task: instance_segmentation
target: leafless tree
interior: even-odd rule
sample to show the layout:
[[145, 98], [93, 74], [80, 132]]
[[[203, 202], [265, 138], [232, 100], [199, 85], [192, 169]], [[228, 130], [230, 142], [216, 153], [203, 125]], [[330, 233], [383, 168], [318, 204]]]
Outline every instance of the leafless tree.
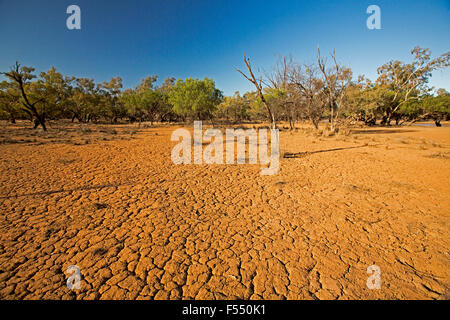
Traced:
[[334, 64], [333, 67], [328, 68], [326, 59], [321, 56], [320, 50], [318, 47], [318, 56], [317, 60], [319, 69], [322, 73], [324, 85], [324, 92], [327, 98], [327, 104], [330, 110], [330, 120], [331, 130], [334, 131], [336, 126], [336, 121], [339, 115], [340, 108], [344, 99], [346, 90], [351, 83], [352, 74], [351, 69], [340, 66], [337, 62], [334, 49], [331, 55]]
[[270, 89], [276, 90], [277, 96], [276, 100], [278, 105], [287, 118], [289, 122], [290, 129], [293, 130], [294, 128], [295, 116], [294, 116], [298, 102], [297, 96], [295, 93], [295, 89], [293, 85], [290, 80], [290, 75], [295, 67], [295, 63], [292, 57], [288, 57], [282, 56], [280, 58], [270, 74], [266, 74], [266, 78], [268, 79]]
[[318, 128], [319, 122], [324, 110], [324, 105], [323, 82], [318, 77], [318, 71], [315, 65], [298, 65], [292, 68], [289, 76], [291, 84], [297, 89], [299, 100], [300, 98], [300, 105], [304, 107], [304, 112], [314, 125], [317, 130]]
[[244, 62], [249, 72], [249, 76], [248, 76], [243, 72], [240, 70], [236, 68], [236, 70], [255, 86], [258, 95], [262, 102], [266, 108], [268, 114], [269, 120], [271, 123], [273, 129], [276, 129], [276, 121], [270, 106], [269, 105], [265, 98], [263, 93], [262, 82], [262, 77], [258, 78], [257, 80], [251, 68], [250, 60], [245, 54], [245, 50], [244, 53], [244, 58], [243, 56]]

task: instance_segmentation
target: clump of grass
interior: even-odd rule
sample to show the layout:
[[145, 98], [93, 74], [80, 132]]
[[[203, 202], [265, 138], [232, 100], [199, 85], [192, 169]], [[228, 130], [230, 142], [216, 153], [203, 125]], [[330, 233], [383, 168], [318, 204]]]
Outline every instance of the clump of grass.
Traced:
[[96, 255], [101, 256], [105, 255], [108, 251], [108, 249], [106, 248], [98, 248], [94, 250], [93, 254]]
[[108, 206], [107, 204], [101, 203], [96, 203], [98, 202], [94, 203], [94, 207], [98, 210], [107, 208]]
[[408, 144], [409, 144], [409, 141], [406, 140], [402, 138], [399, 138], [395, 140], [397, 143]]
[[7, 139], [2, 139], [0, 142], [2, 144], [15, 144], [19, 143], [19, 141], [12, 139], [5, 138]]
[[58, 162], [64, 165], [67, 165], [72, 163], [75, 162], [75, 159], [57, 159], [57, 163]]
[[335, 132], [327, 129], [328, 130], [323, 131], [322, 136], [325, 137], [331, 137], [335, 136]]
[[436, 152], [438, 153], [434, 153], [427, 156], [427, 157], [431, 158], [440, 159], [449, 159], [450, 157], [448, 156], [448, 152]]
[[340, 128], [340, 129], [337, 133], [338, 135], [343, 136], [349, 136], [351, 134], [351, 130], [348, 128]]
[[429, 143], [432, 147], [439, 147], [440, 149], [441, 145], [432, 140], [430, 140]]
[[80, 130], [80, 132], [84, 134], [89, 133], [93, 132], [91, 131], [93, 130], [87, 127], [81, 127]]
[[115, 135], [118, 133], [116, 129], [114, 129], [106, 128], [108, 129], [104, 129], [100, 130], [100, 132], [108, 134]]

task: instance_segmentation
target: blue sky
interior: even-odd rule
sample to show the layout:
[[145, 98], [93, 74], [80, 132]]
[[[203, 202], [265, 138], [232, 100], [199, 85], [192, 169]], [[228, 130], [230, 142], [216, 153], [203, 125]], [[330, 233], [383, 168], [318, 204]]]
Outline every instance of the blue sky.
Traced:
[[[291, 55], [299, 62], [313, 62], [319, 45], [323, 54], [329, 53], [335, 48], [338, 61], [351, 67], [355, 74], [364, 74], [375, 81], [377, 67], [392, 59], [409, 61], [411, 49], [417, 45], [431, 49], [435, 56], [450, 50], [450, 0], [397, 0], [381, 1], [377, 0], [303, 1], [243, 1], [226, 0], [220, 1], [159, 1], [53, 0], [24, 0], [20, 1], [0, 0], [0, 71], [6, 71], [17, 60], [24, 65], [35, 67], [37, 71], [45, 71], [54, 65], [63, 74], [93, 78], [99, 83], [113, 76], [121, 76], [125, 87], [133, 87], [146, 75], [157, 74], [161, 81], [166, 77], [184, 78], [189, 77], [200, 78], [209, 77], [215, 80], [217, 87], [229, 95], [238, 89], [242, 93], [253, 88], [242, 76], [235, 71], [235, 67], [243, 68], [242, 53], [243, 47], [255, 67], [269, 71], [275, 63], [278, 55]], [[66, 7], [76, 3], [81, 9], [81, 30], [67, 30], [66, 25]], [[367, 30], [366, 25], [366, 9], [371, 3], [381, 7], [381, 30]], [[434, 72], [431, 85], [445, 88], [450, 92], [450, 70]]]

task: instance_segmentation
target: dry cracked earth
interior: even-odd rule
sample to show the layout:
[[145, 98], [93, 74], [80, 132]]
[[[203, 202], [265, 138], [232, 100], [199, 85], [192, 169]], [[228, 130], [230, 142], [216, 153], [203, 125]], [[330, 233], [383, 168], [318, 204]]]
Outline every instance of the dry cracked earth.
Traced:
[[[280, 132], [281, 155], [291, 153], [294, 157], [281, 159], [278, 175], [260, 176], [260, 165], [174, 165], [169, 156], [175, 143], [169, 140], [174, 127], [142, 128], [137, 131], [136, 125], [111, 126], [73, 125], [67, 130], [51, 128], [48, 134], [31, 131], [26, 123], [13, 126], [1, 122], [0, 167], [0, 298], [5, 299], [448, 299], [450, 295], [449, 231], [450, 201], [450, 128], [409, 127], [405, 128], [354, 128], [350, 134], [328, 137], [302, 127], [293, 132]], [[381, 289], [370, 290], [366, 285], [370, 265], [378, 265], [381, 271]], [[80, 290], [70, 290], [66, 285], [70, 265], [78, 266], [81, 272]]]

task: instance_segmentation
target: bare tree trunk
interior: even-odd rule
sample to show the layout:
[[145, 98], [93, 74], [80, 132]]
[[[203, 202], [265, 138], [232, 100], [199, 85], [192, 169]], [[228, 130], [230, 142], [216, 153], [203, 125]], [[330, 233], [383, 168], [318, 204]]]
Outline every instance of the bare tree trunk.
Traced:
[[253, 83], [257, 90], [258, 95], [266, 108], [269, 117], [269, 121], [271, 121], [272, 127], [274, 129], [278, 128], [277, 127], [276, 123], [275, 118], [262, 92], [262, 79], [256, 80], [251, 68], [250, 59], [245, 56], [245, 51], [244, 54], [244, 62], [247, 67], [248, 71], [249, 71], [250, 77], [246, 75], [241, 71], [237, 68], [236, 70], [243, 75], [246, 79], [252, 83]]

